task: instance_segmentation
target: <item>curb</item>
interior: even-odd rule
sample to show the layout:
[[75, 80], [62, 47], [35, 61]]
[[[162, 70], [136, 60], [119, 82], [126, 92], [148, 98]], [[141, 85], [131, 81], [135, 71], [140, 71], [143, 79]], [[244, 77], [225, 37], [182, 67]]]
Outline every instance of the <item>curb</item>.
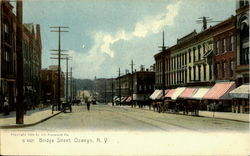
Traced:
[[7, 129], [16, 128], [20, 128], [32, 126], [36, 125], [50, 119], [51, 118], [63, 112], [60, 112], [62, 111], [59, 112], [48, 117], [33, 123], [29, 124], [24, 124], [16, 125], [18, 124], [14, 125], [10, 125], [0, 126], [0, 129]]
[[[196, 116], [184, 114], [177, 113], [171, 112], [161, 112], [164, 113], [170, 114], [181, 115], [189, 116], [198, 117], [213, 118], [215, 119], [226, 120], [240, 122], [246, 123], [250, 123], [250, 119], [249, 121], [241, 120], [227, 118], [217, 117], [213, 117], [201, 115]], [[152, 111], [153, 113], [153, 110], [146, 109], [136, 108], [138, 107], [134, 108], [135, 109], [144, 110], [148, 111]], [[157, 111], [156, 113], [158, 113]]]

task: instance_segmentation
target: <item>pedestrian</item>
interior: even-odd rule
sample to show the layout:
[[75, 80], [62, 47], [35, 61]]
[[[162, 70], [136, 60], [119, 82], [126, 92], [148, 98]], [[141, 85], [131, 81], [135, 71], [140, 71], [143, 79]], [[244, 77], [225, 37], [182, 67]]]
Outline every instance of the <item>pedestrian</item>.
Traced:
[[89, 112], [90, 108], [90, 101], [87, 101], [87, 109]]
[[9, 115], [9, 101], [7, 97], [5, 97], [4, 104], [4, 115]]

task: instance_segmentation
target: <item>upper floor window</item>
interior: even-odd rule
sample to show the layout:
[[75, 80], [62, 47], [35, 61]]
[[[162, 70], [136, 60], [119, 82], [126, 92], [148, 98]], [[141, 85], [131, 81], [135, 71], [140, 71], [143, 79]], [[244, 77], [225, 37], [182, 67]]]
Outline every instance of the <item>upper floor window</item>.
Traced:
[[230, 36], [230, 40], [229, 51], [233, 51], [234, 49], [234, 36], [232, 36], [234, 35]]
[[199, 44], [198, 49], [198, 60], [202, 59], [201, 58], [201, 46]]
[[9, 25], [5, 23], [4, 26], [4, 38], [5, 42], [11, 43], [10, 42], [10, 29]]
[[189, 54], [189, 63], [191, 63], [191, 50], [190, 48], [188, 54], [189, 52], [188, 56]]
[[222, 53], [225, 53], [226, 51], [226, 39], [225, 37], [222, 41]]
[[233, 77], [234, 75], [234, 68], [235, 64], [234, 66], [234, 61], [230, 61], [230, 77]]
[[216, 41], [215, 46], [215, 50], [217, 56], [219, 53], [219, 41]]
[[219, 79], [220, 64], [218, 63], [216, 64], [216, 68], [215, 75], [216, 73], [216, 78]]
[[196, 55], [195, 57], [196, 49], [194, 46], [193, 51], [193, 63], [196, 59]]
[[223, 62], [222, 67], [222, 77], [225, 78], [226, 76], [226, 62]]

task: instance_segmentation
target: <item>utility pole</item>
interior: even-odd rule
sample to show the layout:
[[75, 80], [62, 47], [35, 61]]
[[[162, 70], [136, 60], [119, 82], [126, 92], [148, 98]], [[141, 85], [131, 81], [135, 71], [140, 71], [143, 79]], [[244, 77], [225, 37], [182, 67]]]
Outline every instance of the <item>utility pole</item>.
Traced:
[[73, 98], [73, 92], [72, 94], [73, 88], [73, 79], [72, 66], [71, 69], [70, 67], [71, 71], [70, 74], [71, 72], [70, 81], [70, 96], [71, 98], [70, 99], [72, 102]]
[[68, 75], [69, 77], [68, 72], [68, 61], [72, 59], [72, 57], [67, 56], [66, 59], [66, 100], [68, 103]]
[[113, 80], [113, 76], [112, 78], [112, 106], [114, 106], [114, 89]]
[[120, 67], [118, 73], [119, 73], [118, 77], [119, 89], [119, 103], [121, 107], [121, 87], [120, 76], [121, 76]]
[[[165, 89], [165, 54], [164, 54], [166, 50], [166, 46], [164, 44], [164, 30], [163, 33], [163, 45], [159, 48], [162, 48], [161, 52], [162, 50], [162, 93], [163, 99], [162, 104], [164, 107], [164, 103]], [[160, 113], [161, 112], [161, 108], [157, 111]]]
[[106, 82], [107, 80], [105, 78], [105, 105], [107, 102], [107, 86]]
[[[17, 0], [16, 3], [17, 22], [16, 27], [16, 35], [17, 41], [16, 45], [17, 51], [16, 53], [17, 57], [17, 95], [17, 102], [18, 104], [16, 106], [16, 124], [23, 124], [24, 122], [24, 116], [23, 95], [23, 50], [22, 46], [23, 32], [23, 4], [22, 0]], [[2, 4], [2, 1], [1, 2]]]
[[51, 30], [51, 32], [58, 32], [58, 36], [59, 34], [58, 39], [58, 91], [57, 98], [58, 106], [58, 110], [60, 110], [60, 104], [61, 106], [60, 98], [61, 94], [59, 93], [61, 93], [60, 88], [61, 84], [60, 86], [61, 82], [60, 83], [61, 75], [61, 60], [60, 62], [61, 58], [61, 32], [69, 32], [61, 29], [68, 28], [70, 27], [56, 26], [56, 27], [54, 26], [52, 27], [49, 28], [56, 29], [58, 30]]
[[131, 107], [133, 107], [133, 86], [134, 88], [133, 83], [133, 68], [134, 64], [132, 59], [131, 61], [131, 65], [130, 63], [131, 67], [131, 100], [132, 102]]

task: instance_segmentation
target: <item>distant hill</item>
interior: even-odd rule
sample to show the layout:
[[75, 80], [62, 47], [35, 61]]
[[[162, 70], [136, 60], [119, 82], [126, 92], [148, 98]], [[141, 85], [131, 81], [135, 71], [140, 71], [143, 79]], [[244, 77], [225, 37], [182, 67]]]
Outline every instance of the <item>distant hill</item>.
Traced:
[[76, 79], [76, 86], [77, 90], [90, 90], [90, 91], [94, 90], [94, 81], [89, 79]]

